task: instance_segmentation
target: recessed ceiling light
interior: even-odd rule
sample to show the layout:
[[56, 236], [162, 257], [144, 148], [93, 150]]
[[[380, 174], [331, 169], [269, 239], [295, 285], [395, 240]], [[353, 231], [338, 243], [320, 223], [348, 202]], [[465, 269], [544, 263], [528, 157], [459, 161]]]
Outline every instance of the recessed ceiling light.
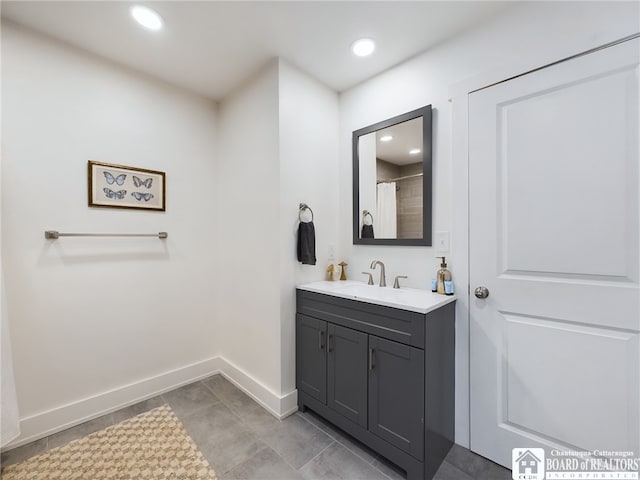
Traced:
[[372, 39], [364, 38], [359, 40], [358, 40], [352, 44], [351, 48], [353, 53], [357, 56], [364, 57], [372, 54], [375, 49], [375, 43]]
[[413, 154], [412, 155], [420, 153], [422, 151], [418, 148], [414, 148], [409, 151], [409, 154]]
[[382, 142], [388, 142], [392, 140], [393, 138], [393, 136], [388, 134], [381, 136], [379, 140]]
[[159, 14], [153, 10], [145, 6], [136, 5], [131, 7], [130, 12], [134, 19], [141, 25], [151, 30], [159, 30], [163, 25], [163, 21]]

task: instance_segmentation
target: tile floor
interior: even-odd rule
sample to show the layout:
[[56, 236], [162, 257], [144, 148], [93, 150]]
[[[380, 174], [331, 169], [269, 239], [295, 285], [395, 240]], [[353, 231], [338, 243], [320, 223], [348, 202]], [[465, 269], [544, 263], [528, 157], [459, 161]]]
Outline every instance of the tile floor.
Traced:
[[[306, 479], [387, 480], [405, 479], [404, 473], [371, 450], [310, 411], [304, 413], [298, 412], [281, 421], [276, 419], [250, 398], [221, 376], [216, 375], [93, 420], [2, 454], [2, 465], [15, 463], [89, 434], [166, 403], [170, 405], [200, 449], [222, 480], [242, 479], [249, 480], [275, 479], [280, 480]], [[510, 480], [510, 471], [455, 444], [436, 475], [434, 480]]]

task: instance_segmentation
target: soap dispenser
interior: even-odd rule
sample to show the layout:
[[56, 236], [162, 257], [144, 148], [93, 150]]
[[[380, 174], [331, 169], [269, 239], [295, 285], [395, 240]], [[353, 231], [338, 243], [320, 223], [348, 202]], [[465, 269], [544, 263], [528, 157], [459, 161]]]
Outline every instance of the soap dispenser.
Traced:
[[327, 280], [330, 281], [334, 281], [334, 275], [335, 267], [333, 263], [329, 264], [326, 270], [327, 276]]
[[[447, 268], [446, 260], [444, 256], [440, 257], [435, 258], [441, 258], [442, 260], [440, 267], [437, 273], [437, 286], [436, 290], [438, 294], [445, 294], [452, 295], [453, 293], [451, 285], [452, 285], [452, 277], [451, 273]], [[451, 292], [447, 292], [448, 289]], [[448, 286], [450, 288], [445, 288]]]

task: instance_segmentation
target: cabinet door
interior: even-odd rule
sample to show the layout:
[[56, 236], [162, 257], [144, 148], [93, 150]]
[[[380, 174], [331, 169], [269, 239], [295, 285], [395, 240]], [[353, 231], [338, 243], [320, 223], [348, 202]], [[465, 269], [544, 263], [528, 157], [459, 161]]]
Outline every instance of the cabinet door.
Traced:
[[328, 406], [345, 417], [366, 428], [367, 422], [367, 347], [368, 334], [329, 323], [328, 328], [328, 341], [327, 345], [328, 357]]
[[327, 393], [326, 382], [327, 378], [326, 361], [326, 338], [327, 322], [298, 314], [296, 318], [296, 387], [326, 405], [327, 399]]
[[420, 460], [424, 460], [424, 351], [402, 344], [370, 335], [369, 340], [369, 428], [371, 432]]

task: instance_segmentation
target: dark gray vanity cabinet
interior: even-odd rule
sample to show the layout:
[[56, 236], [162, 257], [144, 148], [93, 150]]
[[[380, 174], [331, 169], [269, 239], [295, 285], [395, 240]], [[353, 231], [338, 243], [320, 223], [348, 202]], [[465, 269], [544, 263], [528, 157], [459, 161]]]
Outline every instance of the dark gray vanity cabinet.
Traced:
[[296, 380], [300, 410], [311, 409], [404, 469], [409, 480], [431, 479], [453, 443], [454, 367], [454, 302], [426, 314], [417, 313], [299, 289], [297, 293], [296, 337]]
[[297, 365], [296, 380], [297, 387], [313, 398], [323, 403], [327, 402], [326, 338], [327, 323], [324, 321], [298, 314], [296, 324]]
[[369, 430], [383, 439], [420, 460], [424, 460], [424, 438], [423, 434], [424, 400], [424, 351], [416, 348], [370, 335], [369, 344], [370, 365], [369, 386]]
[[367, 335], [361, 332], [329, 323], [328, 328], [327, 359], [327, 385], [328, 389], [327, 402], [328, 406], [346, 418], [364, 427], [367, 425]]
[[367, 371], [366, 366], [367, 334], [303, 315], [298, 315], [296, 331], [297, 351], [297, 386], [313, 398], [329, 406], [337, 412], [354, 422], [366, 427], [367, 423]]

